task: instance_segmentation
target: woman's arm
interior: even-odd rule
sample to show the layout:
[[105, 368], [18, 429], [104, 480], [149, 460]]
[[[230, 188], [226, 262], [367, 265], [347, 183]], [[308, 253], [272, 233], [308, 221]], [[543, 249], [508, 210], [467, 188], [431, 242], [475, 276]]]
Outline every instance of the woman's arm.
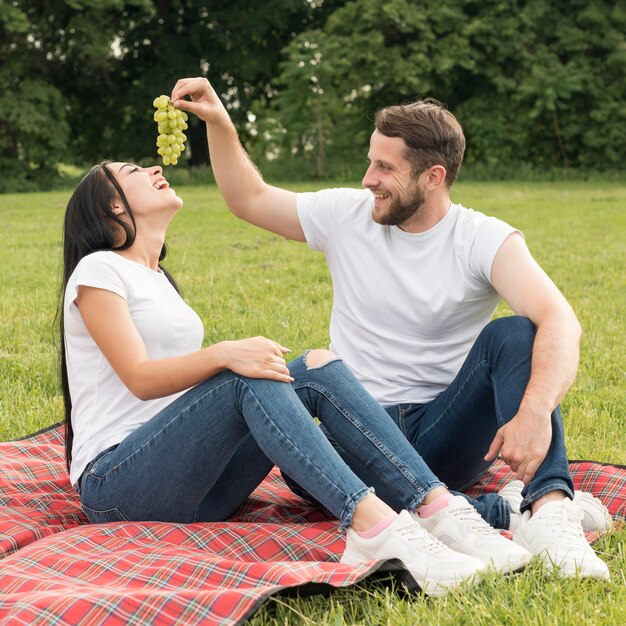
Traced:
[[234, 341], [224, 341], [192, 353], [163, 359], [150, 359], [145, 345], [131, 317], [126, 300], [111, 291], [80, 285], [76, 302], [88, 331], [118, 376], [133, 394], [143, 401], [166, 396], [189, 388], [227, 369], [248, 377], [263, 378], [285, 382], [292, 382], [283, 355], [288, 350], [276, 342], [263, 337], [257, 337]]

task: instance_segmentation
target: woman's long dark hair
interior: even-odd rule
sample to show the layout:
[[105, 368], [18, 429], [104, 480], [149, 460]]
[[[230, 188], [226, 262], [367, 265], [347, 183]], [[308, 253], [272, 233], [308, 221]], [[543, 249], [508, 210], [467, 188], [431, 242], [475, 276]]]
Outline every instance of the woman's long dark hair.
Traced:
[[[71, 419], [72, 403], [67, 372], [64, 321], [64, 301], [65, 291], [69, 280], [80, 260], [91, 253], [102, 250], [114, 250], [119, 251], [127, 249], [134, 243], [136, 235], [136, 225], [132, 210], [119, 183], [106, 161], [93, 167], [78, 184], [67, 205], [63, 230], [63, 266], [62, 285], [60, 290], [57, 317], [59, 321], [61, 380], [65, 412], [65, 440], [66, 462], [69, 471], [72, 455], [73, 431]], [[131, 224], [122, 219], [113, 212], [113, 206], [118, 200], [122, 201]], [[159, 267], [178, 292], [178, 288], [173, 278], [160, 264], [167, 254], [167, 246], [164, 244], [159, 257]], [[125, 235], [121, 244], [115, 245], [119, 241], [120, 227]]]

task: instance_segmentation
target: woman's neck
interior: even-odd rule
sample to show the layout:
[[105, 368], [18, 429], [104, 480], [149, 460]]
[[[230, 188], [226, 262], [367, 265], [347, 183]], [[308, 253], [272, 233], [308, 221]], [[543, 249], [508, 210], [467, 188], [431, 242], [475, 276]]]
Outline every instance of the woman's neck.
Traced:
[[164, 237], [149, 237], [137, 235], [135, 241], [128, 249], [119, 251], [119, 253], [126, 258], [146, 266], [155, 271], [158, 269], [159, 258], [164, 244]]

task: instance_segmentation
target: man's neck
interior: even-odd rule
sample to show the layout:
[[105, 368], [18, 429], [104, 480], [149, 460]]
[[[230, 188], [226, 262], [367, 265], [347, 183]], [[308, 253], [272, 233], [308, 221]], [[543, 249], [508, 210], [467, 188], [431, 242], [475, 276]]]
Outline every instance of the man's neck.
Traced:
[[431, 229], [447, 215], [450, 205], [450, 198], [448, 193], [436, 197], [432, 196], [426, 200], [413, 216], [398, 226], [401, 230], [411, 233], [422, 233]]

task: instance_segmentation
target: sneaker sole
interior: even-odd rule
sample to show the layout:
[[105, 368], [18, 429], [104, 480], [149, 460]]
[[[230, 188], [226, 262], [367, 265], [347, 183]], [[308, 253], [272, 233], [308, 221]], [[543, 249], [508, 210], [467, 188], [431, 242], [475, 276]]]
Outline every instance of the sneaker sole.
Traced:
[[[471, 576], [461, 580], [454, 578], [434, 581], [433, 579], [428, 581], [417, 578], [404, 564], [400, 559], [392, 559], [383, 562], [373, 571], [378, 572], [389, 572], [398, 583], [409, 593], [422, 593], [430, 597], [441, 597], [447, 594], [463, 584], [467, 582], [474, 584], [478, 584], [482, 579], [482, 574], [488, 570], [479, 570]], [[351, 563], [347, 561], [339, 561], [343, 564], [353, 565], [362, 564], [362, 561]]]
[[[565, 577], [596, 578], [604, 579], [608, 581], [610, 580], [610, 574], [608, 571], [584, 572], [582, 567], [578, 567], [572, 570], [563, 565], [555, 564], [545, 550], [534, 555], [541, 560], [548, 571]], [[531, 547], [521, 538], [516, 537], [514, 542], [530, 551], [531, 551]]]
[[494, 571], [502, 575], [510, 575], [521, 572], [529, 565], [533, 555], [530, 553], [523, 559], [512, 565], [510, 562], [497, 564], [492, 560], [486, 563], [489, 570]]

